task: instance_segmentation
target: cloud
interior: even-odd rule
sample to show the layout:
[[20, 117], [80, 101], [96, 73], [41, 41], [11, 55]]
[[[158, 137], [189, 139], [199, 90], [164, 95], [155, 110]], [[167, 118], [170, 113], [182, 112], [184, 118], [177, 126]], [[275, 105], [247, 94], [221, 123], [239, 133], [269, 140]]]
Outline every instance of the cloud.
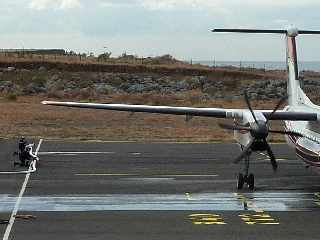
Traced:
[[[0, 32], [2, 36], [1, 43], [3, 47], [60, 47], [83, 51], [91, 50], [104, 51], [103, 46], [108, 46], [115, 55], [120, 54], [124, 51], [145, 55], [171, 53], [181, 58], [212, 59], [214, 56], [216, 60], [240, 59], [283, 59], [283, 43], [281, 36], [267, 35], [251, 35], [211, 34], [209, 30], [214, 27], [247, 28], [284, 28], [291, 23], [302, 29], [318, 29], [320, 18], [318, 11], [320, 4], [320, 0], [284, 0], [280, 1], [260, 0], [2, 0], [0, 11]], [[299, 37], [299, 47], [306, 46], [312, 50], [300, 56], [304, 59], [317, 59], [318, 40], [311, 36], [307, 45], [305, 41], [309, 36]]]
[[317, 0], [303, 0], [305, 1], [297, 0], [284, 0], [280, 1], [258, 0], [260, 1], [254, 0], [197, 0], [100, 0], [101, 4], [105, 6], [115, 6], [119, 5], [124, 6], [124, 5], [128, 6], [132, 5], [141, 6], [150, 10], [177, 10], [182, 8], [197, 9], [204, 9], [208, 10], [218, 8], [222, 9], [229, 8], [234, 8], [241, 7], [239, 8], [249, 7], [266, 8], [281, 7], [289, 8], [300, 7], [314, 5], [320, 6], [320, 2]]
[[81, 6], [81, 4], [79, 0], [62, 0], [61, 5], [60, 3], [60, 8], [63, 9], [68, 9], [77, 8]]
[[29, 3], [29, 7], [36, 10], [43, 10], [45, 9], [50, 5], [51, 1], [52, 0], [33, 0]]
[[81, 1], [79, 0], [57, 0], [59, 1], [53, 0], [31, 0], [30, 4], [29, 2], [29, 7], [32, 9], [38, 10], [55, 9], [70, 9], [77, 8], [81, 6]]

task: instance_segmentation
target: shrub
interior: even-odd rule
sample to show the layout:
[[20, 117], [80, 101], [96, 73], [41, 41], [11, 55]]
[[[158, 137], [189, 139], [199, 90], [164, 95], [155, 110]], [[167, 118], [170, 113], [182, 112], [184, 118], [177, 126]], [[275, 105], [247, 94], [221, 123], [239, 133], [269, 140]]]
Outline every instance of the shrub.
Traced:
[[9, 93], [6, 95], [6, 99], [10, 101], [16, 101], [17, 99], [17, 94], [15, 93]]

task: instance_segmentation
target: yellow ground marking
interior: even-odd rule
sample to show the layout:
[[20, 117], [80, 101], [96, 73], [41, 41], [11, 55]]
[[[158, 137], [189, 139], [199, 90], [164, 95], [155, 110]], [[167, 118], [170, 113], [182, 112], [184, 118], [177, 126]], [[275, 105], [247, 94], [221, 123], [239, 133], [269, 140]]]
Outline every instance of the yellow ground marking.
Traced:
[[255, 224], [264, 225], [279, 225], [280, 223], [278, 222], [268, 214], [240, 214], [239, 216], [246, 224], [251, 225]]
[[198, 225], [224, 225], [226, 224], [221, 216], [216, 214], [206, 214], [200, 213], [202, 214], [192, 214], [188, 216], [188, 219], [192, 221], [193, 224]]
[[280, 223], [278, 222], [271, 222], [269, 223], [260, 223], [258, 224], [269, 225], [280, 225]]
[[262, 225], [279, 225], [280, 223], [273, 218], [267, 213], [262, 209], [255, 206], [253, 202], [247, 199], [243, 194], [235, 193], [234, 192], [235, 197], [240, 201], [250, 208], [256, 213], [254, 214], [240, 214], [239, 216], [246, 224], [251, 225], [257, 224]]

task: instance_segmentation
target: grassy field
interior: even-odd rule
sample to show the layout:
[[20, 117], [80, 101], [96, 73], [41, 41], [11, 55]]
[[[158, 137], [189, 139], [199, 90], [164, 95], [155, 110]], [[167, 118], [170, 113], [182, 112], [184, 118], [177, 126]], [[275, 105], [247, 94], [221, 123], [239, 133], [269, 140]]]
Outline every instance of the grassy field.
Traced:
[[[138, 113], [132, 114], [129, 113], [99, 110], [72, 109], [59, 107], [45, 106], [39, 103], [43, 100], [51, 100], [44, 96], [38, 96], [32, 96], [18, 97], [17, 101], [8, 101], [3, 98], [0, 102], [2, 113], [0, 117], [0, 123], [1, 137], [6, 137], [13, 138], [22, 135], [32, 137], [42, 137], [48, 139], [98, 140], [109, 141], [160, 141], [199, 142], [232, 141], [233, 133], [220, 129], [217, 123], [225, 120], [211, 118], [195, 117], [187, 123], [184, 116], [178, 116], [155, 114]], [[159, 103], [174, 105], [194, 106], [203, 107], [224, 107], [228, 108], [245, 107], [244, 101], [209, 101], [205, 103], [194, 103], [193, 99], [188, 99], [189, 95], [195, 95], [195, 93], [186, 93], [187, 96], [180, 96], [180, 100], [173, 96], [152, 96]], [[115, 95], [103, 97], [96, 99], [97, 102], [132, 103], [145, 103], [146, 95], [143, 94], [139, 95]], [[254, 107], [264, 108], [273, 107], [275, 102], [253, 102]], [[274, 135], [271, 139], [273, 141], [283, 141], [282, 137]], [[274, 128], [279, 128], [280, 122], [276, 121], [272, 124]], [[154, 103], [150, 97], [148, 103]], [[181, 98], [184, 98], [183, 104]]]

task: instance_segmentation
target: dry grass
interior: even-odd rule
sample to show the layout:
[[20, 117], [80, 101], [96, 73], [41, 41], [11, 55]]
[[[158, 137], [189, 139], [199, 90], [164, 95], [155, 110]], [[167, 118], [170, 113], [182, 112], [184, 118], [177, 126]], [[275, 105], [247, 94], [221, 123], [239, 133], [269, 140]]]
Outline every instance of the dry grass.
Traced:
[[[128, 113], [109, 111], [77, 109], [73, 109], [45, 106], [40, 104], [41, 100], [48, 99], [44, 96], [34, 96], [32, 97], [20, 97], [14, 102], [3, 99], [0, 102], [2, 113], [0, 117], [0, 123], [1, 137], [14, 137], [22, 135], [55, 139], [106, 140], [111, 140], [156, 141], [199, 141], [203, 142], [218, 141], [231, 141], [233, 133], [220, 129], [217, 124], [220, 119], [196, 117], [187, 123], [184, 116], [177, 116], [154, 114], [137, 113], [133, 115]], [[192, 104], [192, 102], [185, 97], [175, 98], [170, 98], [170, 96], [163, 96], [163, 100], [157, 96], [149, 96], [148, 103], [152, 104], [156, 102], [160, 104], [165, 103], [172, 105], [219, 107], [223, 106], [229, 108], [244, 107], [243, 101], [231, 101], [227, 102], [219, 101], [209, 101], [205, 103]], [[107, 102], [136, 103], [145, 103], [146, 95], [114, 95], [109, 97]], [[274, 103], [270, 102], [259, 103], [255, 101], [254, 106], [265, 107], [274, 106]], [[95, 100], [101, 102], [106, 102], [103, 97]], [[273, 141], [278, 141], [282, 138], [274, 138]], [[183, 98], [185, 102], [181, 102]]]
[[140, 61], [126, 62], [121, 62], [121, 59], [111, 59], [106, 62], [101, 62], [93, 57], [81, 58], [78, 56], [32, 55], [27, 54], [23, 57], [20, 57], [16, 54], [5, 55], [0, 53], [0, 67], [14, 66], [18, 68], [31, 69], [38, 69], [41, 65], [49, 69], [55, 69], [72, 72], [106, 72], [139, 73], [143, 72], [148, 73], [154, 73], [170, 75], [178, 74], [181, 75], [198, 75], [213, 76], [216, 78], [224, 79], [228, 78], [233, 80], [240, 79], [285, 79], [285, 71], [266, 71], [259, 69], [243, 69], [223, 67], [211, 67], [198, 64], [193, 65], [179, 61], [171, 63], [153, 64], [141, 63]]

